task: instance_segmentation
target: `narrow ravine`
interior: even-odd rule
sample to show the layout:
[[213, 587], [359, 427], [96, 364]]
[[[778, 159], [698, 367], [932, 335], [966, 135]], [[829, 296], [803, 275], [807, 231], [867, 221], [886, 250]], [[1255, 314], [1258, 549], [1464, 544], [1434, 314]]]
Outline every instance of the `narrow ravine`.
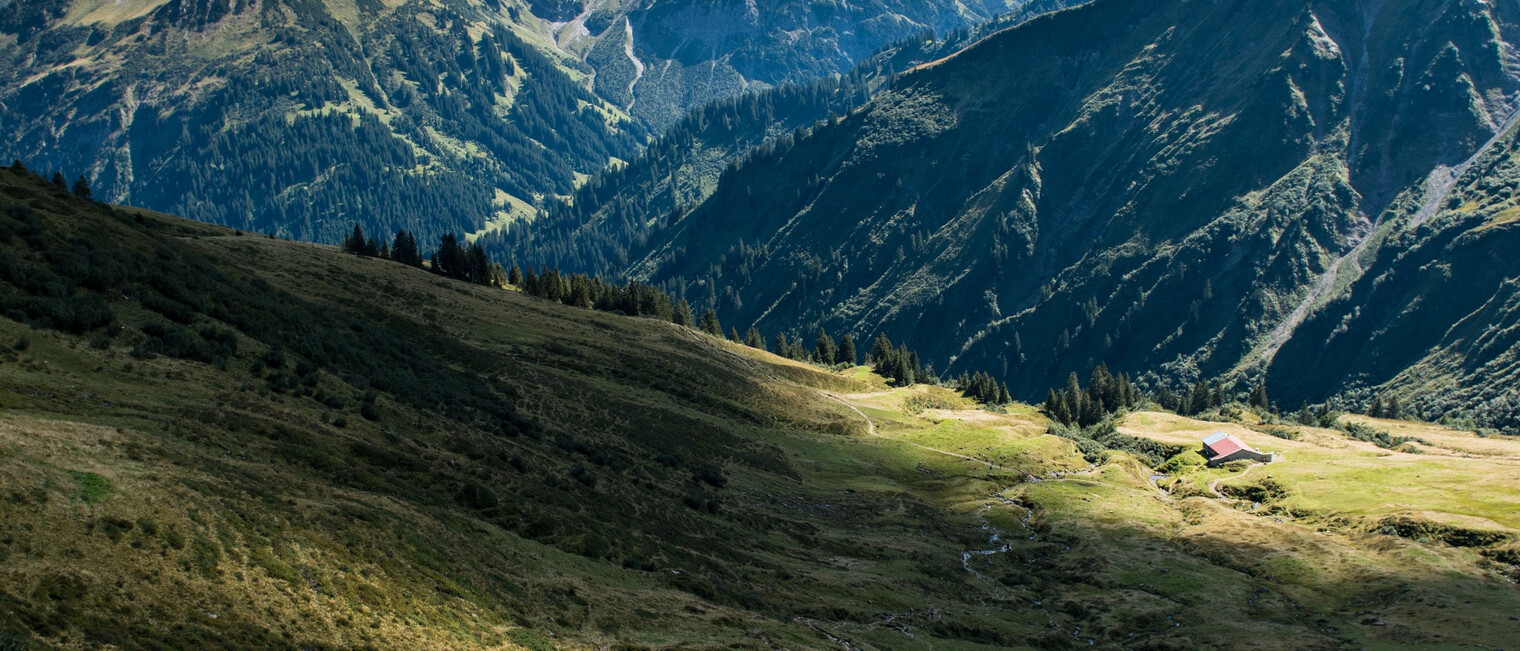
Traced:
[[645, 70], [645, 64], [635, 55], [634, 44], [634, 34], [631, 24], [631, 20], [625, 16], [625, 35], [624, 50], [625, 54], [635, 68], [635, 75], [629, 83], [627, 89], [629, 100], [627, 109], [631, 109], [636, 101], [634, 89], [639, 80], [643, 77]]

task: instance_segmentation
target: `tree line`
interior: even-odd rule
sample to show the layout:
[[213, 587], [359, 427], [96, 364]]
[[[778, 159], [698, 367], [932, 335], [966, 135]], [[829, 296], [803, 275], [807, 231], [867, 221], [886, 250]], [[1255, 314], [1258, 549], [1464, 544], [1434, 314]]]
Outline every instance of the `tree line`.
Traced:
[[1126, 373], [1114, 376], [1104, 364], [1100, 364], [1092, 373], [1086, 387], [1082, 386], [1075, 372], [1071, 373], [1063, 390], [1049, 389], [1044, 406], [1045, 414], [1055, 421], [1068, 426], [1090, 427], [1099, 423], [1122, 410], [1132, 409], [1140, 404], [1143, 398]]
[[436, 274], [452, 279], [490, 286], [500, 286], [504, 279], [499, 265], [493, 263], [483, 247], [477, 243], [461, 244], [456, 234], [446, 233], [441, 236], [438, 248], [432, 252], [428, 265], [424, 267], [424, 258], [414, 233], [406, 230], [398, 230], [392, 242], [383, 242], [365, 235], [361, 225], [355, 224], [352, 233], [342, 239], [341, 248], [345, 252], [363, 257], [370, 257], [389, 260], [417, 268], [425, 268]]

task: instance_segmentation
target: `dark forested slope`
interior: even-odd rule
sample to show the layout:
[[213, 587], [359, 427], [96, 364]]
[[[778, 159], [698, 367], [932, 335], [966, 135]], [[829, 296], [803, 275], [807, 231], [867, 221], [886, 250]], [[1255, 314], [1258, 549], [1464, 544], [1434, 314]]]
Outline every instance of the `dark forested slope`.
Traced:
[[[0, 6], [0, 160], [22, 159], [34, 168], [86, 175], [101, 197], [250, 230], [332, 242], [358, 221], [371, 232], [415, 231], [430, 240], [440, 232], [474, 233], [530, 217], [611, 162], [634, 158], [649, 137], [694, 107], [772, 84], [807, 82], [849, 67], [891, 40], [928, 31], [960, 29], [1009, 9], [1062, 5], [1062, 0], [971, 7], [926, 0], [834, 7], [796, 4], [759, 10], [745, 3], [565, 6], [490, 0], [148, 0], [126, 3], [103, 0], [44, 0]], [[692, 16], [711, 18], [692, 32]]]
[[[729, 322], [805, 331], [817, 325], [865, 338], [883, 332], [959, 369], [996, 368], [1019, 395], [1032, 397], [1103, 360], [1116, 368], [1181, 380], [1230, 374], [1256, 375], [1301, 323], [1360, 273], [1360, 265], [1340, 262], [1349, 252], [1364, 255], [1391, 239], [1365, 240], [1376, 224], [1395, 224], [1400, 193], [1419, 189], [1435, 167], [1458, 165], [1474, 154], [1508, 118], [1517, 80], [1509, 56], [1517, 7], [1511, 2], [1468, 4], [1411, 0], [1363, 6], [1327, 2], [1287, 3], [1105, 0], [1036, 19], [907, 75], [861, 110], [728, 172], [709, 200], [651, 242], [634, 276], [684, 287], [696, 304], [710, 300]], [[1375, 379], [1332, 373], [1320, 384], [1273, 387], [1283, 398], [1319, 400], [1342, 388]], [[1313, 356], [1295, 356], [1276, 377], [1313, 372]], [[1418, 348], [1436, 342], [1413, 339], [1400, 344]]]
[[80, 0], [75, 2], [13, 3], [0, 9], [0, 124], [4, 124], [3, 154], [42, 169], [62, 169], [91, 178], [97, 195], [246, 229], [332, 242], [357, 220], [379, 233], [406, 227], [431, 236], [444, 231], [472, 232], [497, 213], [510, 213], [512, 201], [571, 191], [576, 173], [597, 171], [612, 156], [629, 156], [643, 140], [643, 129], [608, 107], [521, 35], [531, 33], [477, 2], [361, 2], [356, 6], [307, 0], [115, 3]]

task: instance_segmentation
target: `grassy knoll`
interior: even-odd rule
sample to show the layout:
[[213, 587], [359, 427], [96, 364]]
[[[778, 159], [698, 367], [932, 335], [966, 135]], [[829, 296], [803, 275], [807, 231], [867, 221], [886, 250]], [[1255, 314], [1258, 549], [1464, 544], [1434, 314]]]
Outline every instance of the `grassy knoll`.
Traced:
[[[77, 200], [24, 174], [0, 170], [0, 581], [0, 647], [195, 648], [834, 648], [1325, 647], [1419, 641], [1504, 644], [1520, 599], [1506, 578], [1513, 542], [1456, 547], [1447, 524], [1481, 516], [1483, 530], [1512, 531], [1504, 478], [1468, 473], [1490, 487], [1444, 482], [1474, 463], [1501, 475], [1512, 461], [1502, 441], [1425, 431], [1426, 454], [1395, 453], [1313, 429], [1291, 442], [1239, 427], [1250, 442], [1287, 455], [1269, 474], [1305, 487], [1268, 506], [1157, 489], [1150, 469], [1120, 453], [1093, 468], [1029, 406], [992, 414], [939, 387], [892, 388], [860, 367], [835, 374], [659, 322], [576, 309], [511, 292], [449, 281], [400, 265]], [[1394, 462], [1410, 470], [1384, 483], [1408, 504], [1385, 510], [1337, 474]], [[1124, 431], [1184, 443], [1217, 425], [1149, 413], [1130, 415]], [[1160, 483], [1220, 479], [1222, 488], [1255, 483], [1178, 458]], [[1383, 516], [1420, 514], [1419, 522], [1381, 524]]]

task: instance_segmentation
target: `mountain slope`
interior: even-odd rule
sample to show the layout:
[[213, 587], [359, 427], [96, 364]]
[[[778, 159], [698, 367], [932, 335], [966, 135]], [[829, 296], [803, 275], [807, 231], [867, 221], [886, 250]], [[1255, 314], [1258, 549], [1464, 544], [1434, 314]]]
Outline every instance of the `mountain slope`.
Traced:
[[[630, 160], [654, 131], [662, 130], [691, 108], [772, 84], [809, 81], [848, 68], [891, 40], [933, 29], [959, 29], [1010, 8], [923, 0], [835, 7], [782, 3], [764, 10], [741, 3], [556, 6], [496, 0], [146, 0], [123, 3], [100, 0], [48, 0], [7, 3], [0, 14], [0, 158], [86, 176], [101, 197], [249, 230], [332, 243], [358, 222], [374, 235], [406, 228], [433, 242], [441, 232], [474, 233], [538, 215], [547, 200], [571, 194], [579, 180], [615, 161]], [[700, 34], [683, 27], [693, 13], [711, 17]], [[1013, 5], [1061, 5], [1058, 0]]]
[[827, 2], [708, 0], [696, 2], [589, 2], [561, 5], [556, 34], [560, 47], [582, 54], [596, 72], [594, 87], [599, 94], [660, 131], [673, 124], [691, 108], [740, 94], [746, 90], [806, 82], [846, 72], [890, 42], [926, 34], [947, 34], [1036, 4], [1048, 11], [1071, 3], [1063, 0], [985, 0], [949, 3], [932, 0], [875, 0], [863, 3]]
[[[472, 232], [492, 217], [505, 218], [543, 195], [570, 193], [578, 173], [593, 173], [614, 157], [630, 157], [644, 138], [644, 129], [582, 87], [573, 58], [550, 59], [530, 15], [472, 2], [331, 2], [288, 0], [201, 3], [177, 0], [122, 4], [96, 0], [11, 4], [1, 9], [0, 123], [6, 124], [2, 155], [42, 168], [86, 174], [101, 197], [176, 212], [208, 222], [331, 242], [361, 221], [374, 234], [412, 228], [430, 241], [440, 232]], [[526, 24], [510, 20], [513, 12], [531, 19]]]
[[[1420, 184], [1434, 168], [1462, 163], [1497, 131], [1519, 86], [1510, 54], [1516, 5], [1410, 1], [1367, 4], [1207, 2], [1128, 3], [1108, 0], [1036, 19], [910, 74], [863, 109], [727, 175], [709, 201], [650, 243], [634, 277], [685, 286], [695, 302], [712, 301], [727, 320], [773, 328], [890, 335], [957, 369], [996, 368], [1018, 394], [1033, 397], [1102, 361], [1159, 382], [1229, 374], [1254, 378], [1274, 347], [1355, 275], [1338, 276], [1337, 260], [1356, 249], [1400, 193]], [[1353, 379], [1332, 374], [1314, 391], [1275, 386], [1285, 398], [1323, 400]], [[1291, 366], [1273, 377], [1307, 371]]]
[[[1297, 647], [1427, 643], [1502, 645], [1514, 632], [1519, 447], [1514, 440], [1384, 420], [1373, 424], [1422, 437], [1420, 455], [1350, 440], [1333, 430], [1241, 427], [1138, 412], [1121, 423], [1130, 436], [1155, 438], [1176, 454], [1156, 471], [1125, 452], [1104, 453], [1097, 467], [1028, 406], [992, 414], [940, 387], [889, 388], [861, 368], [833, 374], [658, 321], [592, 312], [432, 275], [403, 265], [80, 200], [28, 173], [0, 169], [0, 591], [0, 645], [45, 647], [214, 648], [870, 648]], [[1271, 485], [1252, 472], [1202, 468], [1195, 437], [1221, 427], [1288, 455]], [[1396, 481], [1398, 505], [1365, 497]], [[1200, 496], [1198, 481], [1242, 500]]]
[[776, 146], [789, 147], [795, 131], [812, 127], [864, 104], [876, 91], [889, 87], [895, 75], [912, 67], [943, 58], [1000, 29], [1072, 3], [1062, 0], [1042, 0], [1023, 4], [1020, 9], [937, 40], [911, 38], [891, 44], [859, 64], [847, 75], [828, 77], [809, 84], [794, 83], [717, 102], [693, 110], [648, 145], [637, 158], [624, 165], [610, 167], [585, 182], [567, 202], [550, 202], [539, 220], [516, 223], [476, 240], [520, 265], [620, 277], [627, 271], [631, 255], [643, 249], [652, 235], [670, 227], [712, 194], [726, 169], [739, 165], [757, 150], [766, 153]]

